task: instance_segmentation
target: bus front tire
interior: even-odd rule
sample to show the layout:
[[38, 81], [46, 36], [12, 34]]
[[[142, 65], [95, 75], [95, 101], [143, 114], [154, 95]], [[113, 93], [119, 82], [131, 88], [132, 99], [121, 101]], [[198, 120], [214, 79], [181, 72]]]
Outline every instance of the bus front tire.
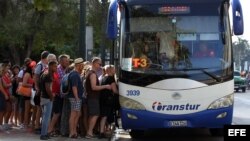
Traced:
[[142, 130], [131, 130], [129, 134], [130, 134], [131, 137], [135, 139], [138, 138], [142, 138], [144, 135], [144, 131]]
[[238, 88], [234, 90], [237, 92], [240, 90]]
[[246, 93], [246, 87], [245, 87], [243, 88], [242, 89], [243, 94], [245, 91]]

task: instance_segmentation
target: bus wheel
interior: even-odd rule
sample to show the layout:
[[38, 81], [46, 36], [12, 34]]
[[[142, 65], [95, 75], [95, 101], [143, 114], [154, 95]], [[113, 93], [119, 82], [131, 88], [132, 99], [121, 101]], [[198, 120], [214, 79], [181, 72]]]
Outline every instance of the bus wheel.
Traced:
[[224, 134], [223, 129], [224, 128], [210, 128], [210, 134], [213, 136], [223, 136], [223, 132]]
[[237, 93], [239, 90], [239, 89], [235, 89]]
[[130, 136], [135, 139], [138, 138], [140, 138], [144, 136], [144, 131], [142, 130], [131, 130], [130, 132]]
[[242, 92], [246, 92], [246, 87], [244, 87], [243, 89], [242, 87]]

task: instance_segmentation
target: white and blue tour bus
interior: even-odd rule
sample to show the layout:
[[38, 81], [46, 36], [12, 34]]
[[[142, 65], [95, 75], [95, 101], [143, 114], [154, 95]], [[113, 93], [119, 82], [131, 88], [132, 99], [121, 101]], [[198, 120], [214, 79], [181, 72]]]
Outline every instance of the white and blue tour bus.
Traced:
[[[118, 72], [122, 127], [125, 129], [131, 129], [130, 136], [137, 137], [143, 134], [147, 130], [151, 129], [174, 128], [209, 128], [212, 134], [217, 134], [224, 125], [232, 123], [233, 108], [234, 100], [233, 62], [232, 41], [232, 35], [243, 35], [243, 15], [240, 0], [134, 0], [112, 0], [109, 9], [107, 25], [107, 36], [117, 42], [115, 44], [118, 50]], [[201, 46], [207, 46], [203, 50]]]

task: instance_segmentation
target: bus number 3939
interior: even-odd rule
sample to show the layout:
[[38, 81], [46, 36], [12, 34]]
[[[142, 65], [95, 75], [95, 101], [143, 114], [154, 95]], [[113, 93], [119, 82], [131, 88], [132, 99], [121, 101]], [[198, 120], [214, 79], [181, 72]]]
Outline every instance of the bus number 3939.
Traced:
[[139, 96], [140, 95], [140, 91], [138, 90], [127, 90], [127, 91], [126, 95], [129, 96]]

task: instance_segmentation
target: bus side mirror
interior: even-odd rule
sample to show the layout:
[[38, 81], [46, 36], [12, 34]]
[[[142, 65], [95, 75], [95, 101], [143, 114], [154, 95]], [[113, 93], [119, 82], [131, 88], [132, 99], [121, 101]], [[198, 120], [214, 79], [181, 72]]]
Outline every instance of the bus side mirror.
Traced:
[[235, 35], [242, 35], [244, 31], [244, 27], [243, 16], [242, 8], [241, 4], [239, 0], [232, 0], [232, 10], [233, 26], [233, 31]]
[[118, 28], [117, 25], [117, 13], [118, 5], [117, 0], [113, 0], [110, 2], [108, 15], [107, 26], [106, 34], [109, 39], [116, 39], [117, 37]]

